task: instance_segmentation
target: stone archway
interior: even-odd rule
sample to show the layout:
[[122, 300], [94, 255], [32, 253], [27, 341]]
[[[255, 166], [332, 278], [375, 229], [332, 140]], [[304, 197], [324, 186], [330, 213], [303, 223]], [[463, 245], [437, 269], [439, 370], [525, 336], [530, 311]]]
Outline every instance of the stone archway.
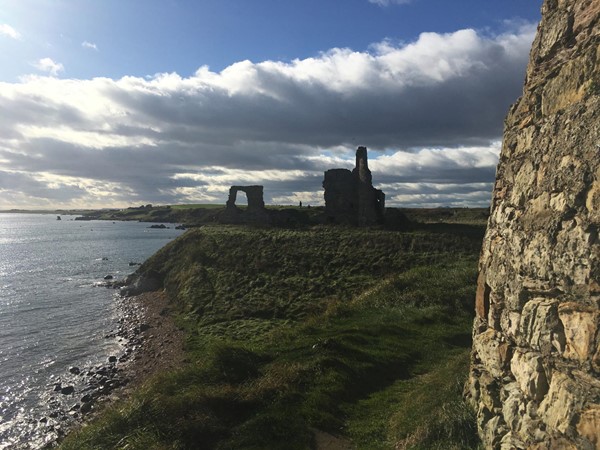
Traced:
[[248, 204], [248, 210], [251, 211], [264, 210], [265, 208], [263, 193], [263, 185], [254, 185], [250, 186], [232, 186], [229, 191], [229, 197], [225, 206], [229, 209], [237, 208], [236, 204], [237, 194], [240, 191], [246, 193]]

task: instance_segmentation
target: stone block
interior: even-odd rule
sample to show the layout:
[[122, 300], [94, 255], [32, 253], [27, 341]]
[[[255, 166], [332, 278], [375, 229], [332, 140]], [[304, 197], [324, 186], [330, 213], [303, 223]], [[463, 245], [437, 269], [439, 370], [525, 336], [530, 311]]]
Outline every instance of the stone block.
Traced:
[[480, 433], [485, 449], [500, 449], [502, 438], [508, 433], [508, 429], [503, 422], [501, 416], [496, 416], [484, 424], [483, 428]]
[[525, 412], [526, 405], [526, 401], [520, 388], [519, 387], [518, 383], [509, 383], [503, 387], [502, 404], [502, 414], [507, 425], [511, 430], [516, 431], [518, 430], [521, 419]]
[[594, 404], [585, 409], [581, 414], [576, 428], [579, 435], [590, 444], [591, 448], [600, 449], [600, 405]]
[[594, 346], [594, 340], [598, 326], [598, 322], [599, 314], [598, 310], [575, 303], [569, 302], [560, 305], [558, 311], [559, 317], [564, 329], [566, 345], [563, 355], [566, 358], [582, 362], [593, 356], [596, 350]]
[[564, 434], [574, 425], [573, 422], [579, 411], [584, 400], [584, 397], [577, 384], [568, 376], [560, 372], [553, 373], [548, 393], [540, 405], [538, 411], [539, 415], [547, 426]]
[[550, 354], [553, 348], [559, 351], [563, 351], [563, 343], [562, 330], [558, 318], [558, 300], [539, 299], [533, 299], [526, 303], [523, 309], [519, 326], [519, 330], [518, 339], [522, 346], [529, 346], [534, 350], [539, 351], [545, 355]]
[[524, 443], [512, 432], [508, 432], [502, 439], [500, 443], [500, 450], [524, 450], [526, 447]]
[[508, 344], [502, 341], [499, 333], [491, 329], [486, 330], [486, 331], [475, 336], [473, 342], [473, 348], [479, 358], [489, 372], [493, 377], [500, 378], [504, 375], [504, 373], [508, 357]]
[[540, 402], [548, 391], [548, 385], [546, 373], [541, 355], [533, 352], [525, 352], [521, 350], [516, 350], [512, 358], [510, 365], [512, 372], [520, 388], [521, 392], [531, 399]]
[[479, 402], [482, 408], [492, 411], [498, 409], [501, 405], [499, 387], [498, 381], [493, 376], [486, 372], [483, 372], [480, 377], [479, 382], [480, 386], [479, 395]]

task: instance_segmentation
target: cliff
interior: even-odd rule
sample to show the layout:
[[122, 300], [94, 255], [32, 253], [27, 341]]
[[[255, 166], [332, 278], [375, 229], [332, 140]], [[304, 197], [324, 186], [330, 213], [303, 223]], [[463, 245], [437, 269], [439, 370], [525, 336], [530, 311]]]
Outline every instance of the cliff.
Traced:
[[600, 222], [600, 3], [596, 0], [546, 0], [543, 5], [542, 18], [532, 49], [523, 94], [508, 114], [489, 221], [480, 260], [471, 371], [467, 394], [477, 409], [479, 432], [487, 448], [526, 449], [600, 449], [600, 312], [600, 243], [597, 236]]
[[[191, 229], [161, 249], [137, 269], [138, 289], [163, 286], [169, 300], [160, 304], [161, 294], [146, 295], [147, 308], [156, 312], [157, 321], [144, 320], [143, 340], [129, 358], [139, 360], [139, 349], [157, 359], [148, 365], [159, 368], [156, 377], [145, 381], [130, 398], [98, 413], [100, 419], [69, 435], [61, 448], [67, 450], [122, 448], [203, 449], [415, 448], [476, 449], [478, 443], [474, 416], [460, 396], [468, 371], [478, 257], [485, 225], [462, 225], [455, 214], [452, 223], [423, 224], [408, 232], [353, 227], [319, 226], [298, 229], [208, 225]], [[169, 315], [176, 318], [177, 326], [183, 328], [186, 349], [181, 364], [166, 372], [173, 338], [164, 334]]]

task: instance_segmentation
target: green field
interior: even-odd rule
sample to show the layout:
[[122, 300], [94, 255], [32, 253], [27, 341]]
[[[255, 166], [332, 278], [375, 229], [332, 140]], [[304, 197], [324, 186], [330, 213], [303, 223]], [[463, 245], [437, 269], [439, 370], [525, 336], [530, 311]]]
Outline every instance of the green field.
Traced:
[[467, 375], [478, 257], [484, 225], [445, 224], [433, 219], [433, 224], [413, 223], [410, 231], [314, 226], [294, 230], [207, 225], [189, 231], [150, 258], [138, 271], [159, 278], [178, 311], [176, 319], [186, 331], [189, 364], [148, 382], [128, 400], [109, 407], [95, 422], [68, 436], [62, 449], [190, 449], [315, 449], [315, 430], [336, 434], [356, 449], [478, 449], [474, 415], [460, 396]]

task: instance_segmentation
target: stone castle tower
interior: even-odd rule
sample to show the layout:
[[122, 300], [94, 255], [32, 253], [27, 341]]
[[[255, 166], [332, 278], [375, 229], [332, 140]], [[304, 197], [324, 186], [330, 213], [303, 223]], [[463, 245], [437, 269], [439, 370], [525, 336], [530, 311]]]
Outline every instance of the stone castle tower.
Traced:
[[511, 109], [506, 120], [503, 144], [493, 195], [491, 214], [481, 256], [477, 296], [471, 371], [467, 394], [477, 409], [478, 427], [487, 449], [600, 449], [600, 244], [598, 234], [600, 227], [600, 0], [545, 0], [539, 29], [532, 48], [523, 95]]
[[380, 190], [375, 189], [372, 184], [372, 174], [368, 167], [367, 152], [367, 147], [358, 147], [356, 154], [356, 165], [352, 171], [345, 169], [332, 169], [325, 172], [323, 181], [325, 204], [325, 214], [328, 221], [339, 223], [349, 223], [362, 226], [381, 223], [384, 221], [385, 205], [385, 194]]

